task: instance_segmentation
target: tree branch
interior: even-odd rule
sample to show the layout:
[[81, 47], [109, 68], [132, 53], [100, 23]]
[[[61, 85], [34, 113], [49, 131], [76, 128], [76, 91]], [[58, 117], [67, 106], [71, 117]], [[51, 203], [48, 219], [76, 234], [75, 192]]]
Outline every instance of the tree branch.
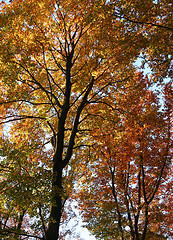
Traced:
[[64, 168], [67, 165], [72, 155], [73, 148], [74, 144], [74, 140], [78, 129], [79, 121], [80, 116], [83, 109], [87, 101], [87, 98], [93, 86], [94, 82], [94, 77], [92, 77], [92, 79], [84, 96], [81, 102], [81, 103], [78, 108], [77, 111], [74, 123], [73, 129], [70, 137], [69, 144], [67, 151], [66, 156], [64, 160], [64, 164], [63, 162]]
[[115, 14], [115, 16], [121, 19], [124, 19], [130, 22], [142, 25], [149, 25], [154, 26], [156, 27], [165, 29], [173, 31], [173, 28], [168, 26], [155, 23], [149, 22], [137, 21], [139, 20], [128, 18], [130, 17], [126, 17], [125, 15], [123, 16], [119, 14]]

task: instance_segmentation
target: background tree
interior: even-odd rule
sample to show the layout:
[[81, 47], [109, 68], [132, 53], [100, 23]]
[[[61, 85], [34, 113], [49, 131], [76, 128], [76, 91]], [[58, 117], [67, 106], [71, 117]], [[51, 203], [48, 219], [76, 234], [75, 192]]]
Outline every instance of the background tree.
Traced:
[[[98, 119], [94, 124], [92, 135], [97, 145], [91, 149], [90, 162], [84, 161], [79, 177], [80, 181], [77, 193], [81, 202], [81, 210], [88, 229], [99, 239], [155, 239], [164, 239], [173, 235], [170, 221], [171, 215], [171, 191], [170, 187], [172, 172], [171, 166], [172, 152], [172, 93], [171, 83], [167, 85], [164, 90], [165, 102], [164, 109], [160, 110], [159, 100], [156, 93], [151, 90], [151, 83], [148, 78], [144, 78], [141, 73], [135, 73], [134, 79], [116, 92], [115, 98], [111, 104], [97, 110], [101, 113], [102, 118]], [[166, 195], [170, 201], [165, 201]]]

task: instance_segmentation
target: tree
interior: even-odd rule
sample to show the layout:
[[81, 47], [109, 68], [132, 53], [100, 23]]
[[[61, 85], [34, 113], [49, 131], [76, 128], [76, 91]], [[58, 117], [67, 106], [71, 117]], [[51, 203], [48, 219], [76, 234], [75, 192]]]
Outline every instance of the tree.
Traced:
[[[156, 93], [151, 90], [151, 81], [146, 77], [144, 78], [141, 73], [134, 74], [134, 81], [131, 81], [125, 86], [117, 92], [113, 103], [99, 109], [105, 120], [97, 120], [91, 134], [97, 145], [91, 150], [90, 163], [83, 162], [82, 171], [79, 170], [79, 176], [80, 182], [77, 193], [80, 202], [84, 220], [89, 230], [99, 239], [133, 239], [137, 240], [142, 239], [165, 239], [164, 235], [170, 238], [172, 229], [170, 224], [172, 203], [171, 198], [171, 181], [172, 171], [171, 167], [172, 151], [172, 109], [173, 111], [172, 98], [173, 94], [171, 84], [166, 85], [164, 89], [165, 102], [164, 109], [160, 110], [159, 100]], [[165, 197], [171, 200], [166, 202]]]
[[[1, 50], [0, 54], [1, 88], [2, 95], [0, 100], [1, 126], [5, 126], [1, 132], [1, 167], [3, 172], [2, 177], [2, 215], [1, 234], [10, 236], [27, 236], [31, 235], [41, 239], [58, 239], [60, 222], [65, 202], [71, 190], [71, 183], [63, 177], [71, 171], [68, 167], [75, 151], [79, 151], [80, 147], [85, 145], [85, 139], [89, 129], [84, 122], [90, 115], [87, 110], [106, 97], [104, 90], [111, 86], [116, 86], [120, 82], [124, 82], [131, 74], [131, 62], [139, 55], [141, 44], [132, 52], [127, 47], [135, 37], [135, 32], [131, 32], [127, 37], [122, 38], [125, 31], [124, 24], [112, 18], [113, 5], [106, 1], [98, 2], [72, 1], [29, 1], [15, 0], [10, 4], [1, 3]], [[29, 219], [35, 217], [39, 220], [28, 226]], [[54, 147], [50, 150], [46, 147], [51, 141]], [[5, 127], [10, 123], [7, 131]], [[51, 209], [49, 215], [49, 206]]]

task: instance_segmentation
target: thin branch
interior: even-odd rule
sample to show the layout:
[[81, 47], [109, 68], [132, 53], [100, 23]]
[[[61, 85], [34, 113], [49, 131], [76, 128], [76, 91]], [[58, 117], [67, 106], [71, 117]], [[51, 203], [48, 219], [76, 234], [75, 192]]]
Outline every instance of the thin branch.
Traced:
[[56, 136], [56, 135], [55, 131], [53, 127], [50, 123], [51, 122], [47, 121], [48, 126], [50, 127], [52, 131], [54, 136]]
[[120, 212], [119, 206], [116, 193], [115, 194], [114, 176], [115, 170], [115, 166], [113, 170], [112, 169], [110, 166], [109, 167], [111, 174], [111, 184], [112, 182], [111, 188], [114, 199], [115, 200], [116, 208], [118, 215], [118, 224], [121, 234], [121, 236], [122, 240], [124, 240], [123, 232], [122, 223], [122, 216]]
[[51, 103], [47, 102], [32, 102], [28, 100], [23, 99], [20, 99], [16, 100], [12, 100], [8, 101], [0, 102], [0, 105], [5, 104], [13, 103], [24, 102], [28, 103], [32, 105], [51, 105]]
[[89, 114], [89, 113], [79, 121], [79, 125], [90, 116], [93, 114]]
[[[42, 215], [42, 209], [41, 209], [41, 206], [39, 207], [39, 214], [41, 219], [41, 224], [42, 224], [43, 231], [45, 236], [46, 236], [46, 228], [44, 223], [44, 220]], [[41, 204], [40, 204], [41, 205]]]
[[[92, 94], [94, 95], [87, 101], [89, 102], [103, 90], [107, 87], [112, 85], [112, 81], [111, 83], [107, 83], [106, 85], [99, 89], [100, 90], [94, 93], [96, 94]], [[103, 73], [100, 75], [99, 76], [97, 79], [103, 75], [105, 73]]]
[[[43, 117], [31, 116], [21, 116], [8, 120], [0, 122], [0, 125], [15, 121], [27, 119], [38, 119], [45, 120], [47, 119]], [[14, 117], [12, 116], [8, 117], [5, 118], [7, 118]]]
[[[104, 104], [111, 108], [113, 111], [117, 111], [123, 114], [127, 112], [126, 111], [118, 108], [114, 107], [108, 103], [100, 100], [97, 101], [96, 99], [95, 101], [91, 101], [88, 103], [99, 103]], [[100, 99], [100, 98], [99, 97], [99, 99]]]
[[[62, 67], [60, 63], [58, 63], [56, 58], [51, 48], [49, 49], [55, 62], [55, 63], [60, 70], [61, 70], [64, 75], [66, 74], [66, 70]], [[57, 49], [56, 50], [57, 52]]]
[[25, 233], [22, 233], [16, 232], [13, 230], [11, 230], [8, 226], [8, 229], [0, 229], [0, 234], [5, 236], [9, 236], [9, 234], [14, 234], [20, 236], [24, 236], [36, 238], [43, 240], [43, 237], [41, 237], [29, 234]]
[[120, 18], [123, 19], [124, 19], [130, 22], [143, 25], [149, 25], [165, 29], [173, 31], [173, 28], [168, 26], [155, 23], [149, 22], [144, 22], [129, 18], [130, 17], [123, 16], [116, 14], [115, 15], [115, 16]]
[[[43, 67], [46, 71], [47, 75], [47, 79], [49, 83], [50, 93], [50, 97], [51, 95], [50, 100], [52, 105], [56, 112], [57, 112], [57, 110], [52, 100], [52, 96], [54, 98], [57, 104], [61, 109], [62, 107], [59, 101], [55, 95], [54, 94], [52, 89], [52, 85], [50, 79], [50, 77], [53, 81], [54, 79], [47, 67], [46, 58], [45, 54], [44, 45], [40, 42], [39, 42], [42, 47], [43, 53], [43, 57], [44, 65]], [[43, 65], [39, 63], [41, 67]], [[55, 81], [52, 82], [55, 83]], [[36, 61], [38, 61], [37, 59]], [[56, 85], [57, 87], [57, 84]]]
[[81, 144], [79, 145], [74, 147], [73, 149], [76, 149], [82, 147], [89, 147], [89, 148], [94, 146], [94, 144], [90, 145], [91, 144]]
[[[162, 167], [158, 178], [155, 183], [155, 188], [152, 192], [148, 198], [148, 204], [151, 203], [152, 199], [153, 200], [156, 193], [159, 187], [160, 183], [163, 173], [167, 160], [167, 156], [166, 154], [165, 159], [163, 163], [163, 166]], [[167, 150], [168, 152], [168, 149]]]
[[[23, 65], [18, 62], [14, 61], [14, 63], [15, 63], [25, 70], [29, 75], [33, 81], [30, 80], [30, 82], [32, 82], [38, 86], [39, 86], [42, 91], [45, 92], [49, 100], [54, 108], [56, 112], [58, 112], [54, 104], [53, 104], [49, 95], [51, 95], [52, 98], [51, 92], [47, 91], [42, 85], [40, 82], [38, 82], [31, 72], [27, 69], [29, 68], [24, 67]], [[58, 105], [60, 104], [56, 97], [54, 96], [55, 97], [55, 101], [56, 101]], [[60, 106], [61, 108], [61, 105]]]
[[70, 106], [71, 107], [76, 103], [83, 94], [87, 91], [88, 87], [90, 84], [90, 82], [87, 86], [79, 95], [72, 103]]

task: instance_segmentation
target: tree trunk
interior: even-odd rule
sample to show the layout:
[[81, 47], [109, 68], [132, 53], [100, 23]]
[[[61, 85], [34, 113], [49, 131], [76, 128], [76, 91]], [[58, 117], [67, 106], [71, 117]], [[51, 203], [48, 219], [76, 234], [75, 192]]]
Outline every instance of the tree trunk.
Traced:
[[57, 240], [59, 236], [59, 231], [60, 223], [62, 212], [62, 189], [63, 191], [62, 182], [62, 170], [63, 168], [59, 165], [61, 164], [54, 164], [53, 171], [52, 190], [52, 196], [50, 214], [50, 220], [48, 229], [46, 235], [46, 240]]

